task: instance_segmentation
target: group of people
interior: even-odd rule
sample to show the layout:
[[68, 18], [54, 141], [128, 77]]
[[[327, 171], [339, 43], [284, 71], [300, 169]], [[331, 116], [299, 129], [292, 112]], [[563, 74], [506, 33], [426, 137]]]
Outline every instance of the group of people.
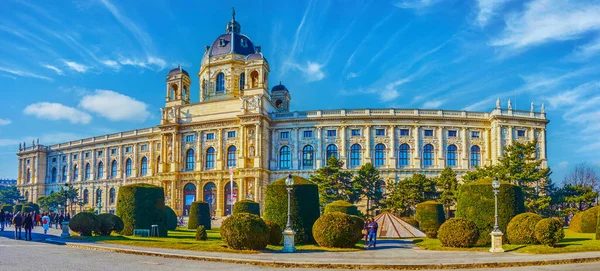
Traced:
[[14, 225], [15, 239], [18, 240], [22, 239], [22, 230], [25, 229], [25, 240], [32, 241], [32, 236], [31, 232], [34, 226], [42, 226], [44, 230], [45, 235], [54, 223], [56, 228], [62, 228], [62, 221], [70, 221], [70, 214], [67, 213], [66, 215], [55, 213], [46, 212], [42, 214], [34, 212], [30, 212], [26, 213], [18, 212], [14, 214], [6, 211], [4, 212], [0, 212], [0, 231], [4, 231], [5, 226], [9, 227]]
[[366, 220], [363, 229], [364, 241], [365, 245], [369, 248], [375, 248], [376, 246], [376, 240], [378, 227], [378, 223], [372, 218]]

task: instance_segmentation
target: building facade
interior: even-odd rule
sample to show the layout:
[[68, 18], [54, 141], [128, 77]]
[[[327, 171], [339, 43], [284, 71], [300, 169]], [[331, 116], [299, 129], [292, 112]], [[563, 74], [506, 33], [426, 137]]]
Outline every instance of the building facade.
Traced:
[[546, 167], [546, 118], [543, 105], [538, 113], [532, 104], [530, 111], [513, 110], [509, 100], [508, 108], [501, 108], [499, 100], [491, 112], [407, 109], [349, 109], [290, 112], [291, 92], [281, 83], [269, 89], [269, 64], [257, 46], [243, 34], [234, 14], [225, 27], [227, 31], [206, 48], [198, 74], [200, 101], [192, 103], [190, 99], [191, 79], [188, 72], [179, 67], [168, 72], [165, 84], [165, 106], [161, 110], [161, 123], [154, 127], [94, 137], [48, 146], [33, 142], [31, 146], [22, 145], [19, 149], [18, 187], [26, 199], [33, 201], [62, 189], [66, 183], [78, 189], [85, 208], [96, 207], [100, 201], [103, 211], [114, 211], [119, 186], [133, 183], [147, 183], [164, 187], [165, 202], [179, 214], [187, 214], [191, 201], [204, 200], [210, 203], [215, 216], [229, 215], [232, 201], [239, 199], [251, 199], [263, 204], [266, 185], [272, 181], [293, 174], [308, 177], [325, 164], [328, 157], [335, 156], [341, 159], [348, 170], [354, 170], [369, 162], [379, 168], [386, 182], [397, 182], [418, 172], [434, 177], [448, 165], [461, 175], [480, 166], [494, 164], [502, 154], [502, 148], [516, 141], [538, 141], [538, 157]]

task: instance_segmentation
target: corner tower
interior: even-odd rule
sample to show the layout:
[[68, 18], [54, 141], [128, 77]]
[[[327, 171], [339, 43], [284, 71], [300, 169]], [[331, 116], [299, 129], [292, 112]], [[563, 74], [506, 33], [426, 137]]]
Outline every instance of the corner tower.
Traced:
[[191, 81], [188, 73], [183, 69], [179, 66], [168, 73], [166, 81], [166, 107], [172, 107], [172, 106], [188, 104], [190, 103], [190, 93], [189, 93]]

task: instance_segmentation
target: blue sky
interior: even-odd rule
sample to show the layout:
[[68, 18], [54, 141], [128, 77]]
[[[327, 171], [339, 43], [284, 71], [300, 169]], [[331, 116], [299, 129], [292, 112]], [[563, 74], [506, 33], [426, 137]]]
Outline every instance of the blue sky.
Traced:
[[[461, 110], [490, 111], [499, 97], [505, 107], [509, 98], [517, 109], [528, 110], [533, 100], [538, 111], [545, 102], [548, 119], [548, 153], [554, 181], [560, 182], [569, 169], [582, 161], [599, 168], [600, 95], [600, 1], [534, 0], [458, 0], [378, 1], [342, 0], [322, 1], [126, 1], [102, 0], [80, 1], [23, 1], [4, 0], [0, 4], [0, 177], [17, 177], [17, 143], [39, 138], [42, 145], [156, 125], [159, 121], [159, 109], [164, 103], [166, 72], [180, 64], [193, 75], [198, 72], [204, 48], [223, 32], [234, 5], [243, 32], [261, 47], [271, 66], [270, 85], [281, 81], [291, 90], [293, 110], [344, 108], [435, 108]], [[192, 100], [197, 101], [199, 95], [197, 78], [192, 75]]]

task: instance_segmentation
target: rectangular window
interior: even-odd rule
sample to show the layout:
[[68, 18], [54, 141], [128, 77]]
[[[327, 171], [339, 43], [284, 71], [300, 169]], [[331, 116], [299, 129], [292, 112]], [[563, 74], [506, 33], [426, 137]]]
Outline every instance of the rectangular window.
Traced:
[[116, 148], [112, 148], [114, 149], [111, 149], [111, 155], [115, 155], [117, 153], [117, 149]]
[[85, 154], [85, 158], [89, 158], [90, 154], [91, 153], [87, 152]]
[[517, 136], [520, 137], [525, 137], [525, 130], [518, 130], [517, 132]]
[[433, 130], [424, 130], [424, 136], [429, 137], [433, 136]]
[[66, 156], [62, 156], [62, 162], [66, 162]]
[[131, 146], [130, 148], [129, 146], [125, 148], [125, 152], [128, 153], [132, 152], [131, 151]]
[[227, 133], [227, 137], [230, 138], [235, 138], [236, 136], [236, 131], [230, 131], [228, 132]]
[[103, 151], [98, 151], [98, 157], [102, 157], [103, 155]]
[[73, 159], [78, 159], [78, 155], [76, 154], [74, 154], [73, 157]]
[[327, 136], [330, 137], [336, 137], [337, 135], [337, 130], [327, 130]]
[[400, 129], [400, 136], [409, 136], [409, 129]]
[[313, 136], [313, 131], [311, 130], [306, 130], [308, 131], [304, 131], [303, 134], [304, 138], [312, 138]]
[[141, 150], [142, 151], [146, 151], [147, 150], [147, 146], [148, 145], [144, 144], [143, 145], [142, 144], [140, 148]]
[[480, 136], [480, 132], [478, 131], [472, 131], [472, 138], [479, 138]]
[[52, 158], [52, 162], [56, 162], [58, 160], [56, 158]]
[[26, 164], [30, 164], [30, 159], [27, 159], [26, 162]]
[[209, 140], [214, 140], [214, 133], [210, 133], [206, 134], [206, 139]]
[[385, 136], [385, 129], [376, 129], [376, 136]]
[[289, 137], [289, 132], [281, 132], [280, 134], [280, 138], [283, 139], [288, 139]]
[[185, 137], [185, 141], [188, 143], [194, 142], [195, 138], [195, 136], [193, 135], [186, 135]]
[[452, 130], [448, 131], [448, 137], [457, 137], [457, 131], [455, 130]]
[[351, 136], [360, 136], [360, 129], [352, 129], [351, 132]]

